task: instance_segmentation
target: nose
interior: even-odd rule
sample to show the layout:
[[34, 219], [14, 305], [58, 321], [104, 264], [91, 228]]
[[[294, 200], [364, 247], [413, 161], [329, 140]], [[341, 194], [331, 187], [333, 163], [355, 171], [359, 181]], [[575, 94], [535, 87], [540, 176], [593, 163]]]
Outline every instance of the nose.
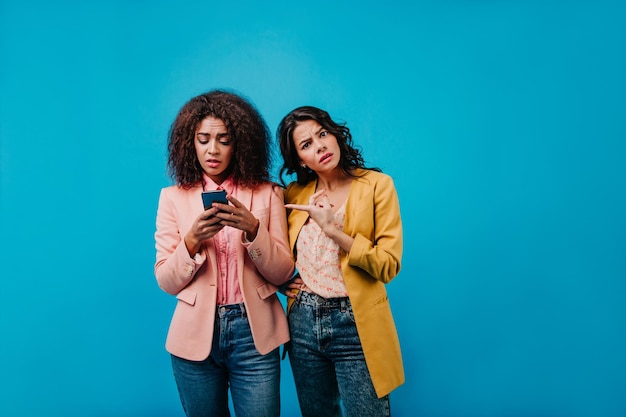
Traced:
[[217, 141], [215, 140], [210, 140], [208, 144], [207, 145], [207, 152], [210, 154], [216, 154], [218, 150]]

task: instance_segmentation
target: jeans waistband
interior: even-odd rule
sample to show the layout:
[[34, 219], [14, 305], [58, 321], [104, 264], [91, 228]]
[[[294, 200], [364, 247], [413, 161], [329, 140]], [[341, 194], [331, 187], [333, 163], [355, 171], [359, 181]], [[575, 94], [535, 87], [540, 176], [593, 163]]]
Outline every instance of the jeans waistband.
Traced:
[[220, 317], [242, 315], [240, 316], [246, 317], [246, 311], [244, 303], [240, 303], [236, 304], [218, 305], [216, 309], [216, 314]]
[[311, 305], [322, 308], [345, 308], [350, 305], [350, 301], [348, 297], [326, 298], [320, 296], [316, 294], [300, 290], [297, 296], [298, 301], [303, 304]]

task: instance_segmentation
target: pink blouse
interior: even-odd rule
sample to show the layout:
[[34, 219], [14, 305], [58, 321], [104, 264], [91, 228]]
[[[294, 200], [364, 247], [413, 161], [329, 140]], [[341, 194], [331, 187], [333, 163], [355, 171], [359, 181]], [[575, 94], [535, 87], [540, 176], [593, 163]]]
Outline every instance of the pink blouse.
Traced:
[[[243, 297], [239, 282], [238, 274], [237, 247], [242, 244], [239, 238], [240, 232], [237, 228], [225, 227], [213, 236], [213, 242], [216, 254], [218, 276], [217, 295], [217, 304], [220, 305], [243, 303]], [[223, 181], [221, 185], [217, 186], [208, 176], [205, 176], [206, 189], [225, 189], [228, 195], [232, 195], [237, 199], [237, 189], [230, 177]]]

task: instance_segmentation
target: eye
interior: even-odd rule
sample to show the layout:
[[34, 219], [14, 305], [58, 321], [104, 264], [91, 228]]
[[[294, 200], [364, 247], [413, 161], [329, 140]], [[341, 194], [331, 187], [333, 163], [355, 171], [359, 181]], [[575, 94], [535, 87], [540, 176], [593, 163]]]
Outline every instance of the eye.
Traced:
[[195, 140], [198, 144], [205, 145], [209, 142], [210, 138], [207, 134], [201, 132], [197, 132], [195, 136]]
[[308, 148], [310, 146], [310, 142], [306, 142], [301, 146], [301, 150], [302, 148], [303, 150]]
[[220, 144], [226, 146], [230, 145], [232, 142], [229, 135], [225, 134], [224, 135], [220, 135], [218, 138]]
[[320, 132], [320, 137], [324, 137], [327, 136], [328, 132], [325, 130], [324, 130]]

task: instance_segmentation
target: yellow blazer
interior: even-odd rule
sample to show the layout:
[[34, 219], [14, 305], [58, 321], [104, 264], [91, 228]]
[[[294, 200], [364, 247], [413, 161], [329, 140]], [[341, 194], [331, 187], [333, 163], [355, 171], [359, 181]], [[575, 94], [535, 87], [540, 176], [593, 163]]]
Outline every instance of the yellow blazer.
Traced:
[[[402, 254], [402, 228], [398, 198], [392, 179], [388, 175], [374, 171], [359, 170], [356, 175], [363, 175], [353, 180], [346, 204], [344, 232], [355, 239], [350, 252], [346, 253], [342, 251], [341, 260], [342, 272], [354, 313], [357, 328], [368, 368], [374, 387], [379, 398], [385, 396], [404, 382], [404, 373], [399, 341], [384, 284], [389, 282], [399, 273]], [[315, 191], [317, 182], [313, 181], [303, 186], [293, 182], [285, 190], [285, 202], [297, 204], [308, 204], [309, 198]], [[291, 249], [294, 251], [296, 241], [302, 227], [308, 219], [308, 213], [293, 209], [288, 215], [289, 238]], [[293, 300], [289, 298], [289, 308]]]

